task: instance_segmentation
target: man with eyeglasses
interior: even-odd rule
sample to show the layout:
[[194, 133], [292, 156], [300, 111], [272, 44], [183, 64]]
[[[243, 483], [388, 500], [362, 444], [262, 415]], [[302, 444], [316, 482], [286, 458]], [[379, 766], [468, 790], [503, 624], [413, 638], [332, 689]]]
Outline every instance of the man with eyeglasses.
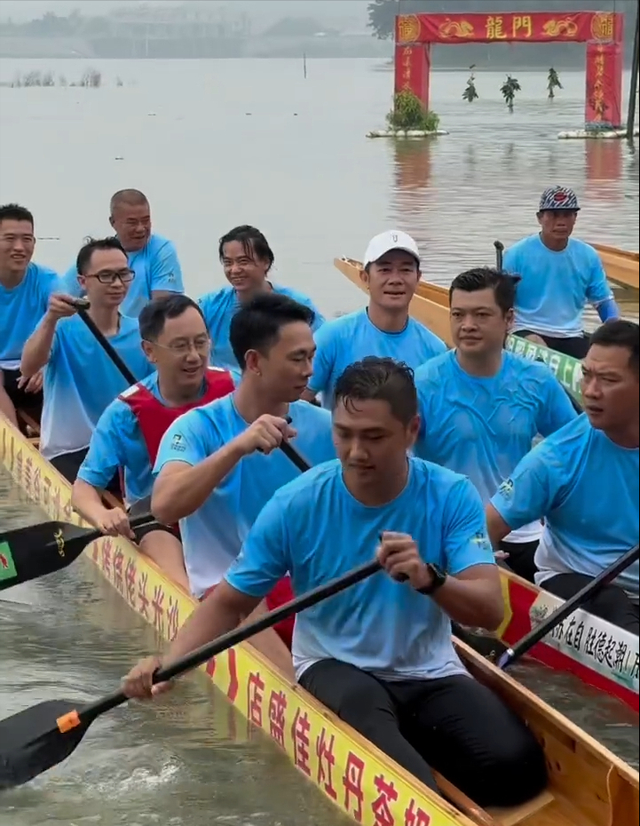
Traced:
[[[150, 557], [175, 581], [188, 590], [188, 584], [181, 543], [174, 528], [155, 525], [132, 531], [129, 519], [149, 512], [152, 487], [152, 470], [163, 434], [184, 412], [209, 404], [234, 390], [234, 380], [230, 373], [218, 368], [208, 367], [211, 343], [201, 309], [187, 296], [175, 294], [150, 302], [141, 312], [139, 322], [144, 352], [157, 371], [121, 393], [104, 411], [91, 438], [89, 451], [80, 468], [73, 490], [72, 502], [75, 508], [106, 534], [137, 538], [142, 552]], [[126, 509], [105, 507], [101, 494], [118, 471], [123, 474]]]
[[[182, 272], [175, 246], [171, 241], [152, 232], [151, 209], [145, 193], [135, 189], [124, 189], [116, 192], [111, 198], [109, 222], [127, 255], [129, 267], [135, 272], [135, 278], [122, 305], [122, 314], [137, 318], [143, 308], [149, 301], [169, 295], [184, 293]], [[76, 277], [75, 267], [73, 265], [63, 278], [66, 292], [77, 297], [83, 294]]]
[[[37, 328], [24, 346], [21, 363], [22, 374], [29, 378], [46, 366], [40, 449], [42, 454], [72, 483], [87, 452], [92, 433], [102, 413], [114, 398], [127, 387], [127, 383], [83, 321], [76, 314], [75, 300], [69, 295], [54, 293], [50, 296], [48, 309]], [[134, 375], [142, 379], [154, 371], [142, 349], [138, 321], [121, 315], [121, 306], [134, 275], [129, 267], [126, 254], [118, 239], [110, 237], [103, 239], [92, 239], [83, 246], [77, 256], [77, 278], [90, 303], [88, 314], [99, 330], [110, 342]]]

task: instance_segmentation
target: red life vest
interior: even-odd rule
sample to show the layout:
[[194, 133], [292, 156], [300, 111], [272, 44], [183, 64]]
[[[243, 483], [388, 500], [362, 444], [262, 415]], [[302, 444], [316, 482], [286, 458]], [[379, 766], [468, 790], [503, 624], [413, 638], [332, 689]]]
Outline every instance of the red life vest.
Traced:
[[149, 454], [150, 464], [154, 465], [159, 447], [164, 434], [177, 418], [192, 409], [203, 406], [227, 395], [235, 389], [234, 381], [230, 373], [219, 368], [209, 367], [205, 373], [206, 388], [204, 394], [196, 401], [180, 407], [167, 407], [152, 393], [138, 382], [118, 397], [129, 406], [137, 420]]

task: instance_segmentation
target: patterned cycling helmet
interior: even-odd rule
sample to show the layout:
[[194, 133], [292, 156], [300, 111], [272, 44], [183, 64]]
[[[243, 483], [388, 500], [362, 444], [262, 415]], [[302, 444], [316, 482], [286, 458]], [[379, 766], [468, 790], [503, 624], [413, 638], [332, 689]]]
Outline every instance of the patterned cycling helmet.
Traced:
[[540, 199], [538, 211], [556, 211], [560, 210], [576, 212], [580, 210], [577, 197], [574, 191], [568, 187], [556, 186], [547, 189], [543, 192]]

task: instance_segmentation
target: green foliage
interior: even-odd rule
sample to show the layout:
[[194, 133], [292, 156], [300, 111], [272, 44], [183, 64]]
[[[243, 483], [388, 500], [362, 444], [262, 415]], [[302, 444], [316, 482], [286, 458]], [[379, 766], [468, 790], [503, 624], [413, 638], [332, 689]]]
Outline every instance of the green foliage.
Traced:
[[557, 72], [554, 67], [550, 67], [548, 74], [547, 82], [548, 98], [551, 99], [555, 98], [554, 89], [562, 89], [563, 87], [561, 83]]
[[517, 79], [508, 74], [507, 77], [500, 90], [510, 111], [513, 111], [514, 105], [515, 94], [517, 91], [521, 91], [521, 87]]
[[[473, 70], [470, 76], [468, 79], [466, 87], [462, 94], [463, 99], [470, 103], [479, 97], [475, 84], [475, 76]], [[470, 68], [472, 71], [475, 66], [471, 66]]]
[[424, 110], [419, 99], [411, 91], [405, 90], [394, 95], [394, 108], [387, 114], [386, 119], [390, 129], [399, 131], [412, 130], [435, 132], [438, 128], [440, 120], [438, 115], [434, 112]]

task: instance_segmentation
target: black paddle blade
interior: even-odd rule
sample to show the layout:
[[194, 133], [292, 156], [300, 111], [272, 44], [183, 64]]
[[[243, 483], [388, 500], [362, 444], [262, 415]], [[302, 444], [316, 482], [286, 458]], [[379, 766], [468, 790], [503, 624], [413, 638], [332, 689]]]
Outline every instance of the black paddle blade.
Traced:
[[89, 543], [100, 536], [99, 532], [91, 529], [81, 528], [67, 523], [53, 521], [9, 532], [0, 536], [0, 591], [21, 583], [61, 570], [78, 558]]
[[75, 750], [89, 726], [81, 724], [62, 733], [57, 724], [57, 720], [74, 711], [76, 706], [69, 702], [56, 700], [41, 703], [0, 722], [0, 790], [5, 790], [25, 783], [66, 759]]

